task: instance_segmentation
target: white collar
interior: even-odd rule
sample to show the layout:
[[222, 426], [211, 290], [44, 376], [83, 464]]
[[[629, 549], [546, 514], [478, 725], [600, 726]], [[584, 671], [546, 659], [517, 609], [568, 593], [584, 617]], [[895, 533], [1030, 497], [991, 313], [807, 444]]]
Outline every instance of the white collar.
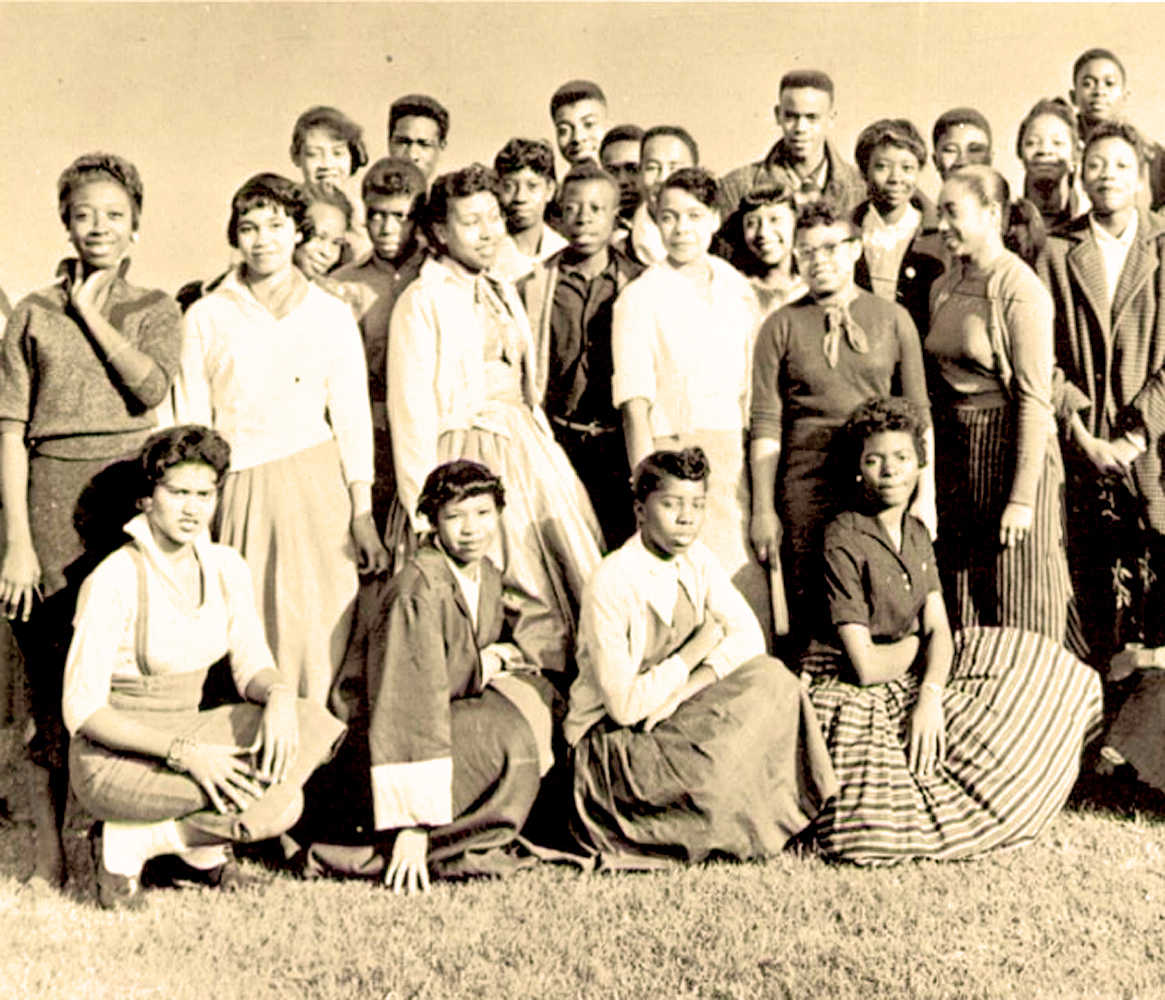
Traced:
[[695, 606], [697, 602], [697, 582], [696, 571], [690, 557], [690, 551], [669, 560], [661, 559], [648, 550], [642, 540], [641, 533], [637, 532], [624, 546], [630, 553], [640, 573], [638, 584], [644, 588], [645, 601], [665, 624], [671, 626], [677, 597], [677, 587], [682, 586]]
[[1135, 238], [1138, 226], [1138, 214], [1134, 212], [1130, 222], [1123, 233], [1118, 237], [1114, 236], [1101, 226], [1097, 224], [1092, 214], [1088, 214], [1088, 222], [1092, 235], [1098, 242], [1114, 247], [1118, 245], [1126, 249], [1130, 248]]
[[922, 213], [912, 204], [908, 204], [902, 218], [893, 223], [888, 223], [872, 203], [868, 207], [862, 222], [863, 232], [870, 235], [885, 234], [896, 241], [903, 240], [917, 231], [922, 221]]
[[[123, 529], [135, 542], [163, 579], [179, 593], [183, 592], [173, 572], [173, 564], [160, 549], [151, 529], [147, 515], [142, 512], [129, 521]], [[209, 574], [211, 541], [208, 530], [204, 529], [194, 540], [192, 544], [203, 574], [203, 593], [205, 597]]]

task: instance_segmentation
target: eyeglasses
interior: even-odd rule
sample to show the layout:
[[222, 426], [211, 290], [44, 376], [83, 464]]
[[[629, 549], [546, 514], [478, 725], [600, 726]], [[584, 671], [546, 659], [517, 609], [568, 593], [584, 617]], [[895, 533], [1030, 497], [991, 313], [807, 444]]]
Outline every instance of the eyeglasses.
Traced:
[[833, 260], [842, 246], [855, 241], [855, 237], [839, 242], [826, 243], [815, 247], [798, 247], [793, 250], [793, 255], [799, 263], [811, 263], [820, 257], [820, 258]]

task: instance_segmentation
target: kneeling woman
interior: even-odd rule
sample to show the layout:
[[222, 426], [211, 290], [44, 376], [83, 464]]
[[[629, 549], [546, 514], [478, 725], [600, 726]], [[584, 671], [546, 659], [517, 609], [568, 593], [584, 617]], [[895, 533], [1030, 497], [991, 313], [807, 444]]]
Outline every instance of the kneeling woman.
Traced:
[[637, 466], [634, 488], [638, 534], [601, 563], [584, 592], [579, 631], [579, 675], [572, 688], [564, 735], [574, 749], [574, 794], [581, 844], [611, 867], [641, 867], [663, 857], [695, 862], [714, 856], [754, 859], [772, 856], [805, 827], [836, 788], [832, 769], [811, 708], [796, 677], [768, 656], [756, 616], [707, 547], [698, 538], [706, 516], [709, 466], [702, 449], [653, 452]]
[[1002, 627], [972, 627], [952, 638], [928, 532], [908, 510], [926, 458], [921, 416], [908, 400], [886, 397], [860, 406], [843, 431], [837, 461], [859, 483], [858, 500], [826, 528], [824, 554], [830, 632], [813, 643], [802, 669], [811, 675], [810, 693], [841, 783], [840, 794], [818, 818], [818, 836], [827, 854], [862, 864], [888, 863], [910, 858], [956, 859], [1033, 840], [1063, 804], [1076, 779], [1082, 746], [1102, 719], [1099, 676], [1056, 643], [1037, 633]]
[[[234, 840], [261, 840], [281, 833], [297, 821], [302, 805], [302, 783], [331, 750], [344, 728], [322, 708], [299, 699], [277, 671], [265, 639], [248, 568], [234, 549], [211, 543], [206, 532], [229, 461], [229, 445], [213, 430], [189, 425], [157, 433], [147, 441], [140, 456], [145, 486], [140, 515], [125, 525], [131, 541], [100, 564], [80, 590], [74, 639], [67, 660], [63, 701], [64, 722], [72, 736], [70, 767], [73, 789], [86, 809], [104, 821], [92, 833], [99, 903], [108, 909], [140, 906], [140, 875], [144, 862], [158, 855], [178, 855], [190, 876], [225, 888], [238, 883], [224, 846]], [[200, 712], [198, 708], [209, 666], [228, 655], [235, 683], [248, 702]]]
[[487, 555], [497, 540], [505, 496], [500, 478], [478, 462], [460, 459], [438, 466], [424, 480], [417, 513], [435, 528], [383, 591], [369, 585], [362, 593], [356, 631], [333, 698], [335, 709], [350, 722], [350, 733], [335, 761], [320, 772], [308, 788], [304, 822], [293, 832], [297, 840], [313, 843], [296, 862], [304, 877], [328, 874], [379, 877], [396, 891], [428, 890], [430, 871], [439, 877], [504, 874], [532, 856], [514, 846], [551, 764], [552, 685], [507, 641], [502, 576]]

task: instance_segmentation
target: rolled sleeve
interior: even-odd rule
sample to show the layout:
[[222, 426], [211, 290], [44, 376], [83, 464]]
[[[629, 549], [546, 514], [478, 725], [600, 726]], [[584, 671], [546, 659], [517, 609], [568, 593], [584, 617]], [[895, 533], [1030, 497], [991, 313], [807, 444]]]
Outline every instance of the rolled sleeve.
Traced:
[[752, 385], [749, 426], [752, 439], [782, 440], [783, 402], [781, 388], [782, 367], [789, 336], [789, 326], [787, 317], [783, 315], [783, 310], [779, 310], [763, 322], [756, 339], [752, 370]]
[[333, 318], [329, 317], [330, 370], [326, 381], [328, 417], [337, 441], [346, 482], [373, 482], [374, 472], [372, 419], [365, 354], [358, 327], [349, 309], [337, 300]]
[[710, 552], [704, 552], [700, 561], [699, 570], [704, 579], [705, 591], [705, 615], [711, 615], [720, 622], [725, 634], [723, 639], [705, 661], [721, 679], [745, 662], [765, 652], [765, 645], [762, 631], [754, 613], [741, 593], [732, 583], [727, 573]]
[[613, 362], [612, 401], [616, 409], [633, 398], [644, 398], [653, 404], [658, 396], [654, 354], [656, 335], [656, 321], [647, 286], [632, 282], [614, 302], [612, 324], [612, 356]]

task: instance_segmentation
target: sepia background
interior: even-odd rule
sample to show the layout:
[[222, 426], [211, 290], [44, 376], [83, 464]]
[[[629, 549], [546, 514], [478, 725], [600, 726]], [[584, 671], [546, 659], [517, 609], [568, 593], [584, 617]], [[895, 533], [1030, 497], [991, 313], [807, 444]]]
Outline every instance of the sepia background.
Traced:
[[[14, 299], [50, 281], [56, 261], [67, 249], [56, 213], [55, 178], [80, 153], [101, 148], [130, 157], [141, 170], [147, 191], [135, 282], [173, 290], [190, 278], [214, 275], [230, 260], [224, 233], [230, 195], [248, 175], [263, 169], [296, 175], [287, 151], [296, 115], [312, 104], [335, 104], [363, 125], [371, 157], [385, 155], [385, 115], [392, 98], [414, 90], [435, 94], [453, 113], [445, 166], [489, 158], [510, 136], [551, 137], [547, 100], [558, 84], [576, 76], [598, 80], [608, 93], [612, 123], [683, 124], [698, 138], [704, 162], [719, 173], [763, 154], [775, 137], [772, 110], [778, 78], [793, 66], [826, 69], [839, 88], [834, 138], [848, 159], [859, 129], [879, 116], [909, 116], [926, 135], [939, 112], [968, 103], [985, 112], [995, 129], [996, 162], [1014, 182], [1021, 176], [1014, 151], [1015, 127], [1036, 98], [1068, 91], [1071, 62], [1085, 48], [1097, 45], [1115, 49], [1129, 68], [1132, 118], [1151, 136], [1165, 139], [1165, 75], [1157, 58], [1165, 31], [1165, 5], [1149, 4], [418, 3], [2, 4], [0, 30], [6, 42], [0, 73], [6, 155], [0, 158], [0, 283]], [[923, 188], [937, 186], [929, 168]]]

